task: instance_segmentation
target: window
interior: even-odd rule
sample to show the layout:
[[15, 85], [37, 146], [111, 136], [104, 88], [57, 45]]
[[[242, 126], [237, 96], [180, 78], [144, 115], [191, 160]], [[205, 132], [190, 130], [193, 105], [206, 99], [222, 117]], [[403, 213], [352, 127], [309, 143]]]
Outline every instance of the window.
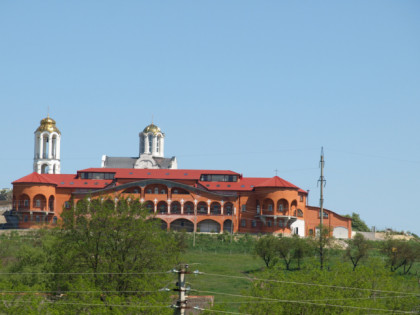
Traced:
[[303, 202], [303, 195], [300, 195], [300, 202]]
[[174, 189], [173, 192], [173, 194], [178, 194], [178, 190], [176, 189]]
[[303, 211], [300, 209], [298, 209], [297, 212], [297, 216], [299, 217], [303, 217]]
[[237, 182], [238, 178], [238, 176], [234, 175], [228, 175], [210, 174], [204, 174], [200, 176], [200, 181], [204, 181], [229, 182]]
[[246, 227], [246, 220], [245, 219], [241, 219], [241, 227]]
[[41, 202], [39, 199], [35, 201], [35, 207], [40, 208], [41, 206]]
[[298, 235], [299, 233], [298, 227], [297, 226], [294, 230], [294, 234]]
[[242, 205], [241, 207], [241, 211], [244, 212], [246, 211], [246, 205]]
[[270, 204], [268, 206], [268, 211], [273, 211], [273, 206], [274, 205]]
[[[325, 218], [329, 218], [327, 217], [329, 216], [327, 212], [323, 211], [323, 216], [324, 220]], [[321, 216], [321, 212], [319, 210], [319, 218]]]
[[159, 194], [159, 190], [156, 186], [154, 189], [154, 194]]
[[137, 194], [139, 193], [139, 190], [138, 189], [134, 189], [134, 193]]
[[314, 233], [313, 229], [309, 229], [309, 235], [311, 235], [311, 237]]
[[156, 152], [159, 153], [160, 145], [160, 138], [158, 138], [156, 144]]
[[270, 227], [272, 226], [272, 222], [271, 221], [267, 221], [267, 226]]
[[283, 220], [279, 220], [278, 225], [278, 227], [284, 227], [284, 223]]
[[29, 200], [25, 199], [24, 202], [24, 206], [27, 207], [29, 206]]
[[254, 220], [252, 220], [252, 226], [254, 229], [257, 225], [256, 221]]
[[147, 194], [151, 194], [152, 192], [152, 190], [151, 189], [147, 189], [146, 192]]
[[283, 212], [284, 210], [283, 205], [281, 204], [279, 204], [278, 209], [279, 212]]
[[24, 217], [24, 222], [27, 222], [28, 220], [28, 216], [26, 214]]
[[148, 136], [149, 146], [149, 152], [147, 153], [151, 153], [153, 152], [152, 149], [152, 144], [153, 142], [152, 135], [150, 135]]
[[53, 224], [57, 224], [57, 218], [55, 215], [53, 218]]
[[166, 192], [163, 188], [161, 191], [161, 194], [166, 194]]
[[70, 208], [70, 203], [71, 202], [67, 201], [65, 203], [65, 208], [68, 209]]
[[260, 214], [260, 205], [258, 204], [256, 208], [257, 212], [257, 214]]
[[36, 222], [39, 223], [40, 222], [40, 218], [38, 214], [36, 217]]

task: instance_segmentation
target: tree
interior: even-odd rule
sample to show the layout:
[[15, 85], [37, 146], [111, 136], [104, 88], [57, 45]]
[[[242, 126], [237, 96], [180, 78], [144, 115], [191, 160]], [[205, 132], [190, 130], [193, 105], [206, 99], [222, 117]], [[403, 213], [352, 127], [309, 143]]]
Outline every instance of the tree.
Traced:
[[383, 243], [382, 251], [387, 257], [387, 262], [392, 272], [396, 271], [401, 267], [403, 267], [403, 273], [406, 274], [408, 273], [413, 265], [416, 261], [420, 261], [420, 242], [414, 240], [410, 241], [400, 240], [389, 238]]
[[[358, 267], [357, 271], [353, 272], [349, 265], [336, 263], [328, 270], [310, 269], [303, 271], [285, 272], [276, 268], [267, 269], [254, 276], [259, 280], [255, 280], [244, 295], [255, 297], [242, 304], [240, 309], [243, 313], [252, 314], [348, 314], [386, 313], [380, 309], [397, 313], [418, 313], [418, 296], [420, 292], [417, 277], [405, 277], [404, 281], [384, 268], [383, 262], [379, 259], [371, 258], [368, 263]], [[376, 290], [406, 292], [403, 297], [397, 294], [392, 295], [374, 291]], [[376, 298], [382, 296], [387, 298]]]
[[[107, 314], [141, 313], [146, 314], [162, 314], [171, 312], [157, 305], [168, 305], [170, 301], [169, 294], [160, 291], [171, 279], [168, 272], [178, 261], [179, 248], [173, 234], [162, 231], [155, 220], [150, 220], [150, 213], [136, 200], [122, 199], [116, 200], [85, 199], [72, 208], [63, 212], [63, 221], [60, 229], [44, 232], [52, 236], [40, 239], [41, 244], [30, 251], [26, 250], [22, 255], [18, 255], [18, 260], [14, 265], [12, 272], [32, 271], [39, 272], [46, 275], [22, 277], [17, 285], [25, 285], [33, 291], [51, 292], [52, 296], [62, 296], [53, 300], [47, 296], [41, 298], [47, 301], [43, 310], [35, 310], [35, 313], [62, 314], [72, 313]], [[5, 313], [21, 313], [25, 310], [6, 309]], [[144, 304], [146, 309], [126, 308]], [[128, 305], [123, 310], [114, 305]]]
[[0, 190], [0, 200], [12, 201], [12, 197], [13, 193], [11, 189], [10, 189], [5, 188]]
[[367, 258], [370, 247], [369, 243], [362, 234], [358, 233], [357, 233], [353, 239], [348, 240], [348, 246], [345, 253], [345, 256], [349, 258], [351, 261], [353, 265], [353, 270], [354, 272], [356, 268], [359, 263], [362, 259]]
[[319, 235], [317, 238], [317, 246], [320, 262], [320, 269], [323, 270], [324, 266], [324, 262], [327, 254], [326, 249], [330, 246], [331, 242], [330, 232], [331, 234], [331, 232], [329, 227], [324, 225], [322, 227], [318, 225]]
[[301, 268], [301, 260], [313, 252], [314, 246], [314, 244], [312, 240], [308, 238], [309, 239], [302, 238], [297, 235], [293, 235], [294, 245], [294, 251], [293, 256], [297, 261], [299, 271]]
[[290, 265], [294, 256], [293, 256], [295, 241], [293, 238], [289, 237], [282, 237], [278, 240], [276, 248], [278, 254], [282, 259], [285, 265], [286, 269], [286, 270], [290, 270]]
[[370, 230], [366, 223], [361, 219], [359, 214], [354, 212], [350, 215], [346, 215], [344, 216], [352, 219], [352, 230], [356, 231], [365, 232], [370, 232]]
[[267, 268], [269, 268], [275, 264], [276, 260], [277, 252], [276, 254], [277, 247], [277, 243], [278, 239], [272, 235], [267, 235], [260, 238], [259, 239], [255, 245], [254, 249], [256, 254], [257, 255], [263, 259], [265, 263]]

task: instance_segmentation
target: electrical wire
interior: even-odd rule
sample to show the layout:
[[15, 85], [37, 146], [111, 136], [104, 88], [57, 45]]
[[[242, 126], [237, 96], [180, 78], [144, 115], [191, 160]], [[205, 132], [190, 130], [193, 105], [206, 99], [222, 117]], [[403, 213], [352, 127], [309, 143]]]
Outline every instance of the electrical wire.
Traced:
[[0, 272], [0, 275], [140, 275], [161, 274], [169, 274], [173, 272], [171, 271], [168, 271], [164, 272], [147, 272], [131, 273], [127, 273], [121, 272], [123, 273], [113, 272], [83, 272], [77, 273], [79, 272], [17, 272], [19, 273], [13, 272]]
[[217, 295], [223, 295], [235, 297], [252, 298], [256, 299], [260, 299], [270, 301], [276, 301], [280, 303], [288, 303], [303, 304], [320, 306], [325, 307], [332, 307], [345, 308], [361, 310], [378, 311], [387, 312], [391, 312], [409, 314], [418, 313], [416, 312], [405, 311], [395, 310], [391, 310], [379, 308], [373, 308], [361, 307], [342, 305], [330, 304], [326, 304], [310, 302], [303, 301], [289, 300], [285, 300], [270, 298], [258, 297], [252, 296], [248, 296], [236, 294], [232, 294], [220, 292], [201, 290], [193, 290], [198, 292], [209, 293]]
[[239, 314], [248, 315], [252, 315], [247, 313], [242, 313], [226, 311], [217, 310], [207, 309], [195, 307], [195, 309], [202, 311], [207, 311], [217, 313], [234, 314]]
[[372, 292], [387, 293], [401, 294], [415, 296], [420, 296], [420, 294], [404, 292], [396, 291], [384, 290], [372, 289], [352, 287], [349, 287], [333, 285], [321, 284], [290, 281], [279, 280], [269, 279], [253, 278], [238, 276], [225, 275], [208, 273], [203, 272], [199, 274], [220, 277], [240, 279], [243, 279], [251, 281], [258, 281], [267, 282], [282, 283], [298, 285], [314, 286], [321, 287], [326, 287], [334, 289], [338, 289], [355, 290]]
[[[99, 304], [91, 303], [61, 302], [46, 301], [42, 301], [42, 303], [48, 304], [61, 305], [71, 305], [88, 306], [97, 307], [95, 306], [104, 307], [123, 307], [142, 308], [169, 308], [170, 306], [166, 304], [164, 305], [132, 305], [110, 304]], [[0, 302], [11, 303], [34, 303], [34, 301], [13, 300], [0, 300]]]

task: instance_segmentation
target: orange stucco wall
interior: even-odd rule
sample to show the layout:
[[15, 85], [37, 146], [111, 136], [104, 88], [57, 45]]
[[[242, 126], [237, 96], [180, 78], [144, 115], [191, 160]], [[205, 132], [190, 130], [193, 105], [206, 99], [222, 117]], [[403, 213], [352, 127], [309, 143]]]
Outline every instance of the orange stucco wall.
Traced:
[[[219, 231], [223, 231], [223, 225], [231, 221], [233, 222], [233, 231], [243, 233], [282, 233], [287, 235], [292, 233], [290, 224], [298, 220], [305, 223], [305, 236], [310, 235], [310, 230], [314, 231], [319, 222], [319, 208], [306, 206], [306, 194], [292, 188], [257, 188], [252, 191], [239, 191], [233, 196], [227, 196], [225, 192], [217, 192], [195, 191], [196, 183], [190, 180], [185, 180], [171, 183], [172, 188], [160, 183], [154, 183], [144, 187], [140, 185], [121, 190], [117, 189], [119, 185], [128, 184], [133, 181], [121, 179], [115, 189], [105, 190], [100, 193], [92, 194], [92, 198], [100, 197], [105, 198], [109, 197], [113, 199], [121, 196], [141, 199], [145, 203], [149, 202], [156, 213], [156, 218], [161, 219], [169, 228], [174, 221], [186, 223], [190, 222], [196, 226], [207, 220], [217, 222], [220, 226]], [[59, 221], [61, 213], [65, 210], [65, 203], [74, 197], [75, 202], [86, 197], [89, 194], [77, 194], [75, 188], [60, 188], [53, 184], [24, 184], [20, 183], [14, 185], [15, 212], [20, 216], [20, 227], [25, 228], [38, 226], [42, 223], [52, 224], [55, 216]], [[201, 213], [196, 207], [197, 215], [187, 214], [185, 208], [183, 213], [169, 213], [170, 204], [177, 202], [182, 208], [188, 201], [197, 206], [203, 201], [207, 207], [217, 202], [220, 209], [223, 203], [224, 213], [216, 214]], [[351, 219], [343, 217], [329, 210], [329, 216], [323, 223], [333, 227], [346, 227], [351, 237]], [[47, 208], [41, 209], [34, 207], [33, 199], [38, 195], [43, 195], [47, 201], [50, 197], [54, 199], [53, 210]], [[168, 213], [161, 214], [157, 206], [164, 201], [168, 206]], [[24, 202], [21, 196], [28, 196], [30, 200], [29, 207], [18, 206]], [[227, 213], [227, 202], [232, 204], [232, 213]], [[42, 217], [40, 223], [35, 220], [37, 215]], [[177, 187], [177, 183], [186, 185], [190, 187]], [[158, 188], [159, 193], [155, 194], [155, 187]], [[278, 207], [281, 203], [283, 212]], [[175, 191], [184, 192], [178, 195]]]

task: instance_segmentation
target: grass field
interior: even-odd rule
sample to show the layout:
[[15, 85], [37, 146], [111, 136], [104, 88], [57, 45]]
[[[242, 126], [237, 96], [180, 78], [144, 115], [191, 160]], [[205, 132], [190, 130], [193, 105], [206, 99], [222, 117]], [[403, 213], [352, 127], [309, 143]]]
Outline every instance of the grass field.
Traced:
[[[250, 254], [236, 253], [219, 253], [212, 251], [189, 250], [183, 256], [183, 262], [190, 264], [190, 271], [197, 270], [201, 272], [233, 276], [248, 277], [251, 273], [259, 271], [265, 266], [262, 260]], [[187, 280], [190, 284], [192, 289], [211, 292], [235, 294], [243, 294], [250, 286], [251, 282], [247, 280], [212, 276], [202, 274], [198, 275], [188, 275]], [[215, 298], [215, 305], [220, 304], [229, 303], [233, 301], [240, 301], [244, 298], [238, 298], [206, 292], [196, 292], [192, 291], [190, 295], [213, 295]], [[230, 304], [228, 310], [237, 310], [238, 304]]]

